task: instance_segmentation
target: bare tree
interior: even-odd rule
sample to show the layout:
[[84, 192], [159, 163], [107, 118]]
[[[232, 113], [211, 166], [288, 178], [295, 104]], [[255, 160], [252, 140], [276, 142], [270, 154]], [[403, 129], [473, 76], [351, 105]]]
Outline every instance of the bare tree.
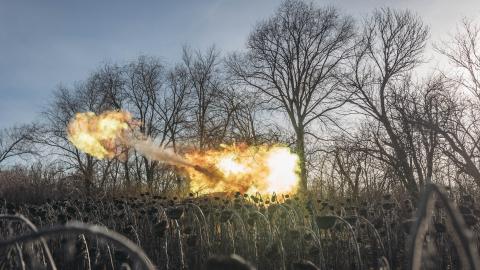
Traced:
[[[119, 110], [123, 109], [126, 98], [125, 91], [125, 79], [122, 73], [122, 67], [112, 64], [105, 64], [97, 69], [91, 76], [90, 80], [94, 81], [94, 85], [97, 89], [96, 91], [101, 99], [100, 103], [105, 104], [104, 108]], [[127, 183], [131, 182], [130, 175], [129, 152], [129, 148], [124, 148], [120, 159], [116, 158], [99, 163], [99, 171], [101, 172], [100, 183], [103, 188], [107, 184], [108, 178], [115, 182], [121, 172], [124, 179]], [[120, 169], [120, 163], [122, 166], [122, 172]]]
[[[355, 57], [352, 62], [352, 69], [347, 86], [353, 90], [354, 96], [352, 103], [356, 105], [359, 113], [375, 120], [380, 124], [380, 136], [375, 139], [377, 146], [383, 157], [387, 157], [400, 180], [406, 189], [413, 194], [419, 193], [415, 173], [415, 164], [411, 164], [413, 140], [404, 136], [404, 128], [408, 128], [404, 121], [398, 121], [402, 116], [396, 104], [408, 97], [400, 92], [407, 92], [410, 87], [410, 78], [409, 74], [421, 61], [421, 57], [428, 35], [428, 29], [417, 16], [408, 11], [397, 11], [386, 8], [375, 11], [371, 17], [365, 20], [363, 28], [363, 33], [355, 48]], [[401, 103], [406, 105], [408, 101]]]
[[450, 40], [441, 42], [440, 44], [435, 45], [436, 51], [445, 56], [450, 62], [459, 72], [458, 76], [452, 76], [446, 75], [452, 80], [462, 86], [464, 90], [466, 90], [476, 99], [480, 102], [480, 25], [476, 24], [472, 21], [464, 18], [460, 29]]
[[[140, 56], [137, 60], [133, 61], [125, 67], [126, 87], [125, 86], [126, 104], [126, 108], [138, 122], [138, 128], [143, 137], [152, 139], [160, 146], [166, 144], [167, 136], [163, 129], [165, 129], [158, 114], [157, 106], [165, 79], [165, 68], [158, 58], [144, 56]], [[153, 183], [158, 165], [158, 161], [149, 160], [144, 156], [140, 156], [135, 152], [135, 163], [137, 178], [140, 181], [144, 176], [148, 184]]]
[[444, 153], [460, 171], [472, 177], [478, 187], [480, 184], [480, 148], [479, 144], [480, 138], [480, 131], [479, 127], [480, 121], [480, 111], [479, 107], [480, 103], [480, 26], [469, 20], [464, 19], [461, 27], [450, 41], [445, 41], [436, 46], [436, 50], [447, 58], [458, 73], [453, 75], [449, 73], [443, 75], [449, 80], [449, 83], [445, 83], [443, 90], [438, 92], [439, 104], [449, 118], [439, 123], [430, 123], [423, 121], [426, 126], [439, 132], [445, 140], [447, 148], [444, 149]]
[[360, 179], [363, 168], [361, 167], [363, 166], [362, 161], [366, 159], [364, 152], [356, 151], [342, 151], [339, 149], [335, 149], [334, 153], [335, 161], [337, 165], [337, 169], [340, 176], [349, 186], [352, 192], [352, 197], [357, 198], [359, 194], [360, 186]]
[[54, 93], [54, 98], [52, 102], [49, 106], [43, 113], [45, 120], [45, 124], [40, 132], [37, 132], [38, 136], [37, 140], [43, 145], [48, 146], [52, 154], [56, 155], [66, 163], [66, 168], [79, 173], [84, 184], [86, 190], [90, 191], [96, 178], [96, 169], [99, 161], [92, 156], [83, 153], [70, 143], [68, 139], [67, 126], [70, 120], [74, 117], [77, 112], [91, 111], [97, 113], [101, 112], [108, 108], [104, 101], [103, 94], [99, 92], [101, 88], [97, 86], [97, 81], [94, 74], [84, 82], [78, 83], [71, 89], [60, 86]]
[[[124, 108], [131, 112], [139, 124], [138, 128], [143, 137], [151, 140], [160, 147], [172, 146], [175, 149], [177, 140], [185, 134], [184, 129], [186, 125], [188, 111], [186, 106], [189, 92], [192, 84], [189, 79], [188, 71], [183, 65], [178, 65], [171, 69], [167, 69], [158, 58], [143, 56], [132, 62], [124, 68], [124, 73], [126, 84], [124, 93], [125, 97]], [[163, 180], [167, 181], [166, 175], [171, 176], [171, 170], [161, 164], [157, 161], [151, 160], [134, 152], [133, 156], [137, 180], [145, 179], [151, 187], [161, 175]]]
[[326, 196], [341, 197], [347, 196], [354, 199], [358, 198], [363, 194], [369, 194], [370, 197], [376, 194], [380, 196], [382, 193], [387, 192], [394, 179], [390, 173], [393, 165], [377, 147], [377, 140], [382, 136], [377, 122], [370, 120], [360, 122], [357, 127], [347, 134], [343, 133], [338, 134], [332, 138], [331, 144], [324, 144], [318, 150], [315, 156], [310, 162], [321, 161], [316, 167], [322, 168], [315, 172], [319, 178], [323, 181], [315, 184], [321, 193], [327, 192]]
[[192, 90], [190, 96], [189, 105], [193, 113], [190, 128], [193, 132], [194, 136], [198, 143], [198, 147], [202, 149], [208, 146], [213, 146], [220, 140], [217, 136], [225, 134], [219, 131], [223, 130], [225, 126], [223, 116], [219, 107], [222, 93], [225, 90], [220, 73], [220, 56], [219, 51], [214, 47], [210, 47], [204, 54], [200, 51], [192, 52], [188, 47], [184, 47], [183, 54], [183, 63], [188, 73], [188, 77], [191, 82]]
[[339, 79], [342, 65], [350, 54], [350, 42], [354, 35], [352, 19], [342, 15], [333, 8], [319, 8], [301, 1], [284, 1], [274, 16], [263, 22], [258, 24], [250, 35], [247, 46], [248, 51], [245, 55], [235, 54], [228, 58], [228, 64], [233, 75], [257, 91], [261, 92], [271, 105], [273, 109], [281, 109], [287, 114], [296, 135], [296, 151], [300, 158], [301, 180], [301, 186], [305, 191], [307, 187], [307, 176], [305, 156], [305, 144], [306, 136], [310, 134], [309, 129], [317, 120], [324, 124], [328, 122], [332, 123], [332, 113], [344, 104], [346, 100], [342, 92], [338, 91]]
[[[188, 76], [188, 72], [182, 65], [178, 65], [167, 71], [164, 89], [160, 95], [155, 107], [154, 107], [161, 122], [163, 143], [164, 146], [168, 145], [172, 147], [174, 151], [177, 151], [177, 141], [182, 142], [188, 135], [187, 125], [189, 109], [188, 104], [188, 98], [191, 88], [191, 83]], [[158, 168], [158, 173], [162, 180], [159, 184], [159, 188], [163, 191], [168, 189], [172, 189], [175, 184], [177, 188], [184, 186], [182, 179], [177, 173], [168, 166], [162, 165]]]
[[23, 157], [27, 155], [32, 155], [36, 154], [33, 142], [33, 136], [37, 128], [37, 125], [24, 125], [15, 127], [7, 128], [0, 130], [0, 165], [10, 159], [19, 158]]
[[185, 131], [186, 124], [188, 120], [188, 99], [191, 89], [191, 82], [188, 75], [188, 70], [180, 65], [178, 65], [168, 71], [166, 81], [166, 89], [157, 104], [156, 109], [160, 118], [163, 120], [164, 126], [164, 133], [168, 135], [173, 148], [176, 148], [177, 139], [182, 139], [186, 136]]
[[[250, 144], [258, 144], [265, 140], [265, 132], [264, 130], [267, 126], [266, 119], [260, 119], [260, 115], [262, 111], [261, 105], [261, 101], [257, 95], [253, 94], [253, 95], [245, 91], [240, 91], [240, 89], [232, 89], [225, 98], [228, 104], [228, 111], [232, 112], [231, 119], [231, 124], [229, 128], [229, 135], [232, 140], [246, 142]], [[261, 120], [263, 124], [259, 124]]]
[[480, 131], [479, 127], [480, 123], [478, 103], [467, 96], [460, 90], [453, 84], [446, 82], [436, 92], [432, 93], [432, 98], [435, 103], [435, 107], [442, 111], [442, 117], [434, 121], [420, 117], [413, 118], [425, 128], [437, 133], [441, 136], [443, 144], [441, 144], [442, 152], [458, 169], [457, 173], [469, 175], [479, 187], [480, 183], [480, 165], [479, 167], [480, 149], [478, 143], [480, 140]]

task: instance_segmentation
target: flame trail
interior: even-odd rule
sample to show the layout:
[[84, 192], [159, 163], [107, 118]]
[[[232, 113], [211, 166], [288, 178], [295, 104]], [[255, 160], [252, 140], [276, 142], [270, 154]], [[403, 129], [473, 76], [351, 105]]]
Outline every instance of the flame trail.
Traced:
[[157, 146], [150, 138], [140, 139], [134, 137], [136, 123], [132, 119], [130, 113], [122, 111], [108, 111], [98, 115], [91, 112], [78, 113], [69, 124], [67, 130], [69, 139], [76, 147], [85, 152], [100, 159], [107, 158], [111, 159], [120, 154], [125, 147], [132, 147], [149, 159], [164, 162], [176, 166], [189, 178], [191, 190], [203, 194], [217, 192], [257, 192], [263, 194], [275, 192], [280, 193], [288, 193], [295, 192], [299, 183], [298, 170], [298, 155], [291, 153], [289, 148], [281, 146], [271, 145], [249, 146], [245, 144], [221, 145], [219, 149], [212, 149], [201, 151], [197, 150], [188, 152], [183, 157], [177, 154], [172, 150]]

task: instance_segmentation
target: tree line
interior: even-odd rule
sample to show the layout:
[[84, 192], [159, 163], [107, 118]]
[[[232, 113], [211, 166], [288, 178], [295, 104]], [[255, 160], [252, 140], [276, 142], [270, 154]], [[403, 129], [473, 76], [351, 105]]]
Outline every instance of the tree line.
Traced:
[[419, 72], [419, 67], [430, 64], [424, 55], [429, 40], [429, 27], [412, 11], [387, 8], [377, 9], [361, 19], [356, 19], [332, 7], [324, 7], [298, 0], [283, 1], [273, 15], [256, 24], [247, 38], [245, 49], [239, 52], [222, 53], [215, 46], [203, 51], [184, 47], [180, 62], [170, 65], [153, 56], [141, 56], [125, 65], [103, 64], [87, 78], [71, 87], [59, 86], [38, 123], [3, 130], [0, 137], [0, 163], [16, 156], [54, 154], [61, 168], [58, 179], [78, 179], [85, 188], [115, 188], [143, 184], [162, 192], [184, 187], [185, 181], [169, 166], [152, 161], [130, 148], [113, 160], [99, 160], [80, 152], [67, 141], [66, 126], [75, 113], [84, 111], [127, 110], [138, 120], [140, 133], [151, 138], [160, 146], [171, 147], [179, 152], [185, 147], [208, 149], [223, 143], [244, 142], [249, 144], [280, 143], [291, 146], [300, 158], [301, 189], [332, 196], [358, 196], [398, 190], [405, 191], [415, 197], [425, 185], [432, 182], [445, 184], [463, 190], [477, 190], [480, 184], [480, 105], [480, 27], [470, 20], [464, 20], [455, 35], [434, 45], [435, 57], [447, 60], [448, 66], [431, 71]]

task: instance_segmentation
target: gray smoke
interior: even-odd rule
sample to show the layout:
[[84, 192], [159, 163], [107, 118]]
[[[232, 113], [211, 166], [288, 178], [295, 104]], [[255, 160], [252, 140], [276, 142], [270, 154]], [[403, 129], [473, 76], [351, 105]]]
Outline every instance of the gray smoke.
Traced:
[[185, 166], [194, 167], [194, 165], [175, 153], [172, 149], [168, 149], [155, 145], [153, 141], [146, 139], [148, 140], [131, 140], [130, 145], [134, 147], [137, 151], [141, 153], [151, 160], [155, 160], [177, 166]]

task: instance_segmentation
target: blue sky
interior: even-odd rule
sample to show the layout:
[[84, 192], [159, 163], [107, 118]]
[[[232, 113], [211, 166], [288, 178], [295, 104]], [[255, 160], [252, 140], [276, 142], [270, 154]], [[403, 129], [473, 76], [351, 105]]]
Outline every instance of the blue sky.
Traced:
[[[281, 0], [175, 0], [141, 1], [42, 1], [0, 0], [0, 128], [35, 121], [39, 114], [48, 103], [54, 90], [60, 83], [68, 86], [85, 78], [103, 62], [117, 63], [121, 64], [144, 54], [158, 56], [171, 63], [180, 59], [182, 45], [187, 44], [194, 48], [205, 48], [215, 44], [223, 53], [242, 49], [249, 33], [255, 23], [271, 15]], [[349, 14], [359, 17], [377, 7], [389, 6], [399, 8], [409, 8], [417, 12], [431, 28], [433, 41], [446, 38], [448, 33], [452, 33], [462, 17], [480, 18], [480, 0], [461, 0], [457, 1], [445, 0], [394, 0], [390, 1], [370, 0], [316, 0], [317, 5], [334, 5]]]

